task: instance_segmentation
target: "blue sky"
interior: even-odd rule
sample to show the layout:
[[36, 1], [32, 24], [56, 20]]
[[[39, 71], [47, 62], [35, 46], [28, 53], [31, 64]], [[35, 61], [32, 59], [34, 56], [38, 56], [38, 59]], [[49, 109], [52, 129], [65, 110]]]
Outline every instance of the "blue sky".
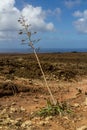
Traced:
[[20, 26], [18, 22], [17, 21], [21, 14], [23, 15], [28, 19], [29, 23], [31, 23], [33, 30], [38, 32], [37, 37], [37, 38], [41, 38], [40, 42], [36, 45], [36, 47], [38, 46], [42, 48], [87, 48], [87, 0], [41, 0], [4, 0], [0, 1], [0, 47], [1, 49], [10, 48], [25, 48], [29, 47], [27, 45], [23, 46], [21, 44], [21, 38], [22, 37], [18, 36], [18, 31], [20, 28]]

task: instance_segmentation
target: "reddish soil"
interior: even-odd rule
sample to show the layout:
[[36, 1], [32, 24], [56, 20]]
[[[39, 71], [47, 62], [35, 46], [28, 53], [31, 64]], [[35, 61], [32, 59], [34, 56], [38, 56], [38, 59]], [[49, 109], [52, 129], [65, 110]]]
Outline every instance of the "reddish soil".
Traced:
[[[28, 130], [86, 130], [87, 128], [87, 71], [86, 67], [87, 63], [86, 60], [87, 54], [70, 54], [72, 55], [66, 54], [60, 54], [50, 55], [48, 54], [45, 60], [42, 54], [43, 59], [42, 60], [43, 68], [45, 68], [46, 73], [47, 81], [55, 99], [60, 103], [66, 101], [69, 105], [72, 111], [70, 114], [62, 115], [55, 115], [48, 119], [43, 117], [33, 117], [31, 118], [32, 113], [33, 113], [39, 110], [47, 105], [47, 100], [51, 98], [50, 97], [46, 87], [45, 88], [44, 82], [41, 75], [38, 69], [38, 75], [34, 75], [35, 68], [34, 69], [34, 70], [30, 70], [30, 74], [33, 74], [28, 76], [28, 72], [23, 73], [25, 75], [21, 76], [24, 69], [26, 70], [29, 69], [25, 61], [25, 65], [23, 62], [23, 57], [26, 61], [25, 54], [21, 59], [20, 57], [16, 55], [16, 56], [13, 55], [9, 56], [1, 55], [1, 59], [0, 64], [1, 62], [0, 70], [1, 68], [0, 77], [0, 114], [6, 107], [9, 114], [9, 110], [12, 106], [17, 109], [22, 108], [25, 110], [24, 113], [18, 111], [10, 115], [14, 120], [17, 118], [21, 118], [24, 120], [22, 121], [30, 120], [34, 123], [32, 127], [27, 129]], [[4, 130], [4, 126], [0, 126], [0, 130]], [[54, 63], [52, 64], [53, 57], [51, 60], [51, 56], [55, 57], [54, 59]], [[16, 129], [12, 128], [12, 130], [21, 130], [21, 128]], [[15, 57], [13, 63], [12, 61], [12, 57]], [[20, 74], [19, 74], [17, 69], [20, 69]], [[58, 64], [57, 63], [57, 59], [58, 61], [59, 59]], [[32, 58], [31, 56], [31, 60], [32, 62]], [[49, 76], [51, 73], [51, 77]], [[22, 129], [22, 130], [26, 130], [24, 129], [26, 128]], [[36, 66], [38, 65], [34, 66], [35, 67], [38, 67]], [[51, 62], [51, 67], [50, 65]], [[21, 70], [20, 68], [21, 65]], [[67, 70], [68, 67], [68, 72]], [[37, 76], [36, 78], [34, 77]], [[1, 122], [1, 117], [0, 120]]]
[[[51, 120], [49, 120], [49, 123], [45, 125], [37, 125], [41, 120], [45, 120], [43, 118], [41, 119], [35, 119], [36, 123], [35, 128], [39, 130], [48, 130], [46, 129], [53, 130], [77, 130], [77, 128], [78, 128], [85, 125], [87, 126], [87, 106], [87, 102], [84, 101], [87, 99], [87, 80], [85, 77], [84, 79], [80, 79], [80, 81], [78, 82], [68, 82], [48, 81], [48, 83], [56, 100], [60, 101], [66, 101], [72, 106], [73, 112], [72, 114], [60, 117], [59, 115], [53, 116]], [[41, 80], [34, 80], [30, 81], [29, 79], [20, 78], [16, 78], [12, 81], [11, 82], [16, 85], [20, 87], [18, 89], [19, 93], [18, 94], [12, 95], [12, 90], [6, 90], [8, 94], [9, 95], [5, 95], [6, 93], [0, 98], [0, 106], [2, 106], [4, 110], [5, 106], [9, 106], [10, 107], [13, 102], [14, 106], [14, 107], [18, 108], [22, 107], [27, 110], [25, 115], [21, 115], [20, 113], [17, 113], [14, 118], [24, 116], [23, 118], [26, 119], [30, 119], [30, 117], [32, 112], [36, 111], [45, 106], [46, 106], [46, 101], [49, 97], [49, 95], [46, 88], [43, 85]], [[9, 83], [10, 81], [6, 80], [5, 83]], [[3, 82], [2, 79], [0, 81]], [[31, 119], [31, 120], [35, 120], [34, 119]]]

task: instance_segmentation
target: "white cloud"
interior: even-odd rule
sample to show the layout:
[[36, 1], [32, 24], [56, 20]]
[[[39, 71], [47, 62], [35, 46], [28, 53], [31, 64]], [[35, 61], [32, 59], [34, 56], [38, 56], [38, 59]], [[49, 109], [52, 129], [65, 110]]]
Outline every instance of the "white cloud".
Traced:
[[54, 19], [55, 17], [59, 22], [61, 20], [61, 16], [62, 10], [60, 8], [56, 8], [53, 10], [47, 9], [49, 10], [45, 11], [47, 16], [51, 16], [52, 18], [52, 15]]
[[45, 10], [44, 12], [41, 7], [33, 7], [32, 5], [28, 5], [22, 10], [21, 14], [22, 12], [22, 15], [26, 17], [29, 23], [31, 23], [33, 29], [39, 30], [40, 32], [40, 30], [43, 31], [53, 31], [54, 29], [54, 25], [50, 22], [51, 23], [47, 23], [45, 22], [46, 16]]
[[14, 37], [14, 32], [12, 32], [18, 30], [19, 26], [18, 22], [17, 21], [17, 20], [20, 15], [20, 11], [15, 7], [14, 8], [15, 1], [13, 0], [4, 0], [0, 1], [0, 40], [12, 39], [10, 38], [11, 37], [9, 36]]
[[57, 8], [53, 10], [48, 9], [50, 10], [47, 10], [47, 14], [53, 15], [60, 16], [62, 11], [61, 10], [60, 8]]
[[0, 0], [0, 40], [3, 39], [5, 39], [6, 36], [7, 40], [10, 35], [11, 35], [13, 39], [15, 32], [17, 33], [17, 30], [19, 30], [20, 26], [18, 22], [19, 21], [17, 21], [21, 14], [25, 16], [28, 20], [32, 26], [33, 29], [35, 29], [35, 31], [52, 31], [54, 30], [54, 26], [52, 22], [47, 23], [46, 21], [45, 23], [46, 18], [46, 14], [44, 10], [40, 7], [34, 7], [31, 5], [27, 5], [21, 10], [19, 10], [19, 9], [15, 7], [15, 0]]
[[79, 11], [75, 11], [73, 14], [73, 16], [78, 17], [82, 17], [83, 15], [83, 13]]
[[65, 5], [67, 8], [71, 8], [75, 6], [80, 4], [81, 2], [81, 0], [65, 0]]
[[74, 20], [74, 25], [78, 32], [86, 34], [87, 32], [87, 10], [86, 10], [82, 12], [78, 11], [74, 12], [74, 16], [78, 18], [75, 22]]
[[12, 40], [16, 38], [17, 38], [17, 33], [16, 32], [8, 31], [0, 31], [0, 40], [7, 40], [5, 41], [10, 40]]
[[60, 8], [55, 8], [57, 9], [51, 10], [50, 9], [46, 11], [46, 14], [50, 16], [56, 16], [56, 18], [60, 19], [61, 14], [62, 12]]
[[7, 11], [12, 9], [15, 3], [15, 1], [13, 0], [4, 0], [0, 1], [0, 11]]

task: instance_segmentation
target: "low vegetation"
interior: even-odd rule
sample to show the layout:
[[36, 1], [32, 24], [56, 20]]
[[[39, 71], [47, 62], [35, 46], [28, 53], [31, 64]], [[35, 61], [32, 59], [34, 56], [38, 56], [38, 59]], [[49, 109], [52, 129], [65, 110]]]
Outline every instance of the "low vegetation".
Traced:
[[63, 116], [72, 112], [72, 111], [67, 103], [68, 102], [59, 102], [61, 103], [57, 102], [56, 105], [52, 104], [49, 99], [47, 102], [47, 106], [43, 108], [40, 109], [36, 114], [36, 115], [44, 117], [53, 116], [59, 115], [62, 116], [63, 114]]
[[[69, 54], [63, 53], [65, 54], [60, 53], [62, 54], [38, 54], [39, 57], [41, 61], [42, 67], [44, 70], [46, 77], [49, 81], [50, 78], [51, 80], [54, 79], [58, 80], [69, 81], [78, 80], [78, 75], [79, 77], [86, 76], [87, 74], [87, 54], [85, 53], [81, 54], [81, 53], [72, 54], [74, 53]], [[7, 56], [5, 55], [1, 55], [0, 58], [0, 73], [3, 77], [4, 75], [9, 79], [15, 78], [13, 77], [15, 76], [27, 78], [36, 79], [42, 79], [42, 75], [38, 65], [35, 61], [35, 58], [33, 54], [21, 54], [17, 55], [9, 54]], [[53, 60], [55, 61], [52, 61]]]

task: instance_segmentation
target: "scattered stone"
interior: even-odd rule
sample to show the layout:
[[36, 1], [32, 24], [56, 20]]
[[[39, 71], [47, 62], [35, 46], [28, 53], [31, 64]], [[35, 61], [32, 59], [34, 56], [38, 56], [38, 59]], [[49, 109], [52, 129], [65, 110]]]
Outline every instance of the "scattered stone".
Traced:
[[70, 119], [66, 116], [62, 117], [66, 120], [68, 120]]
[[0, 115], [2, 115], [6, 113], [6, 109], [3, 109], [0, 113]]
[[7, 119], [3, 120], [2, 124], [5, 125], [10, 125], [12, 123], [10, 118], [5, 118]]
[[40, 117], [34, 117], [32, 120], [35, 122], [40, 120]]
[[10, 109], [10, 113], [12, 113], [17, 112], [17, 108], [11, 107]]
[[24, 107], [21, 106], [20, 110], [24, 112], [25, 111], [26, 111]]
[[19, 126], [21, 126], [22, 120], [22, 118], [18, 118], [14, 121], [14, 125]]
[[38, 99], [34, 98], [36, 99], [33, 99], [34, 102], [38, 102]]
[[17, 121], [22, 121], [22, 120], [21, 116], [20, 118], [16, 118]]
[[53, 117], [51, 116], [49, 116], [44, 119], [47, 121], [52, 120]]
[[32, 79], [29, 79], [29, 84], [31, 84], [32, 86], [33, 82]]
[[80, 88], [76, 88], [78, 92], [77, 95], [82, 93], [82, 90]]
[[80, 117], [76, 120], [81, 121], [82, 119], [82, 117]]
[[2, 126], [0, 126], [0, 129], [2, 129]]
[[76, 129], [77, 130], [86, 130], [87, 128], [87, 126], [83, 125], [85, 126], [82, 126]]
[[71, 106], [75, 107], [79, 107], [80, 106], [79, 103], [75, 103]]
[[13, 102], [12, 105], [16, 105], [16, 102]]
[[22, 123], [21, 127], [23, 128], [28, 127], [32, 125], [32, 121], [28, 120], [26, 120], [26, 121]]
[[39, 86], [39, 84], [38, 83], [34, 83], [34, 85]]
[[37, 124], [43, 126], [49, 123], [49, 121], [41, 121]]
[[87, 106], [87, 98], [86, 96], [84, 103], [85, 106]]

